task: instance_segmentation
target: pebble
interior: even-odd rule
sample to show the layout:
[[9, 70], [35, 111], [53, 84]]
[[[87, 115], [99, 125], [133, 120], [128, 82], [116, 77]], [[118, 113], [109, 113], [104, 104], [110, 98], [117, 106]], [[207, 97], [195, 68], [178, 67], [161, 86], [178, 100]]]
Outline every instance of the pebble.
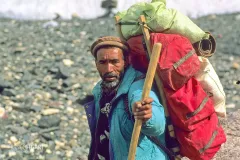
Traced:
[[73, 138], [76, 139], [79, 137], [76, 135], [74, 135]]
[[82, 119], [87, 120], [87, 116], [85, 114], [84, 116], [83, 114]]
[[12, 88], [13, 86], [11, 83], [1, 78], [0, 79], [0, 89], [8, 88]]
[[65, 121], [68, 121], [68, 117], [64, 116], [63, 117], [62, 115], [61, 120]]
[[237, 20], [240, 20], [240, 14], [239, 14], [235, 16], [236, 21]]
[[43, 95], [44, 100], [49, 100], [51, 98], [51, 94], [47, 92], [44, 92]]
[[44, 116], [39, 120], [37, 122], [38, 126], [42, 128], [48, 128], [52, 127], [59, 126], [59, 125], [61, 121], [61, 120], [60, 118], [53, 115], [49, 116]]
[[232, 109], [236, 107], [236, 105], [232, 103], [233, 104], [228, 104], [227, 103], [226, 108]]
[[19, 140], [14, 136], [12, 136], [11, 135], [10, 140], [12, 143], [15, 143]]
[[71, 107], [67, 107], [67, 113], [72, 114], [74, 113], [74, 109]]
[[6, 112], [4, 108], [2, 107], [0, 107], [0, 118], [3, 118], [5, 116]]
[[84, 36], [88, 33], [85, 31], [81, 31], [80, 34], [82, 36]]
[[14, 90], [10, 89], [4, 89], [2, 93], [1, 94], [5, 96], [12, 97], [16, 95], [16, 92]]
[[74, 133], [79, 133], [79, 129], [75, 128], [73, 130]]
[[27, 127], [29, 127], [29, 123], [25, 121], [22, 123], [22, 126]]
[[8, 156], [11, 157], [18, 155], [17, 154], [17, 153], [13, 151], [9, 151]]
[[74, 63], [72, 60], [68, 59], [63, 59], [63, 64], [68, 67], [71, 67]]
[[62, 51], [58, 52], [54, 53], [57, 55], [65, 55], [66, 53]]
[[77, 122], [79, 122], [79, 119], [75, 117], [74, 116], [74, 121]]
[[70, 158], [71, 156], [72, 158], [73, 152], [74, 151], [69, 150], [67, 150], [66, 153], [66, 157]]
[[15, 53], [20, 53], [25, 51], [27, 49], [24, 47], [19, 47], [15, 48], [15, 52], [14, 50]]
[[65, 144], [64, 142], [61, 142], [57, 140], [55, 140], [55, 146], [56, 144], [55, 149], [58, 150], [61, 148], [64, 148]]
[[31, 107], [30, 106], [30, 110], [35, 112], [39, 112], [43, 110], [44, 108], [44, 106], [40, 106], [36, 105]]
[[68, 100], [67, 103], [67, 105], [71, 106], [73, 103], [71, 100]]
[[71, 42], [76, 45], [77, 44], [81, 43], [81, 40], [80, 39], [76, 39]]
[[[13, 108], [12, 106], [5, 106], [6, 111], [10, 112], [14, 109]], [[0, 112], [1, 112], [1, 111], [0, 110]], [[1, 117], [1, 116], [0, 115], [0, 117]]]
[[46, 109], [42, 110], [42, 114], [46, 116], [47, 115], [51, 115], [59, 113], [61, 111], [59, 109], [49, 108], [51, 109]]
[[52, 152], [50, 149], [46, 149], [46, 153], [51, 154]]
[[70, 88], [74, 89], [78, 89], [82, 86], [78, 83], [77, 83], [71, 86], [73, 87]]
[[61, 155], [61, 152], [60, 151], [56, 151], [57, 156], [58, 155]]
[[[28, 130], [23, 127], [13, 126], [9, 126], [6, 128], [8, 128], [14, 133], [19, 134], [17, 135], [22, 135], [28, 132]], [[12, 138], [14, 139], [16, 137], [12, 137], [10, 139], [12, 140]]]
[[70, 146], [72, 147], [76, 147], [77, 145], [77, 140], [75, 139], [71, 139], [69, 142]]
[[240, 69], [240, 65], [238, 63], [234, 62], [232, 65], [232, 68], [237, 70]]
[[4, 144], [1, 144], [0, 147], [0, 149], [11, 149], [12, 147], [12, 146]]
[[58, 69], [59, 69], [59, 71], [57, 75], [58, 78], [66, 79], [67, 78], [70, 76], [70, 70], [64, 66], [62, 65], [60, 65]]
[[[52, 81], [52, 79], [53, 79], [51, 75], [46, 75], [43, 80], [43, 82], [47, 83]], [[53, 73], [57, 73], [57, 69], [53, 68], [55, 69], [51, 69], [52, 74]]]

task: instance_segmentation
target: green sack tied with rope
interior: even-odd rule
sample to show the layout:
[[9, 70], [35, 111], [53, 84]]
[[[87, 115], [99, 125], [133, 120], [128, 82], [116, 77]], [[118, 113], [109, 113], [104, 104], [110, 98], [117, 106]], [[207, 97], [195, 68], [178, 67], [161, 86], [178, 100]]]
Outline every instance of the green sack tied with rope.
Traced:
[[174, 9], [166, 9], [166, 0], [153, 0], [151, 3], [141, 2], [135, 4], [130, 7], [127, 11], [119, 12], [117, 14], [120, 18], [121, 31], [125, 39], [129, 39], [130, 37], [142, 34], [140, 25], [138, 21], [140, 15], [144, 15], [146, 19], [147, 26], [151, 32], [159, 32], [169, 34], [179, 34], [188, 38], [192, 44], [199, 41], [203, 39], [209, 39], [209, 33], [206, 33], [202, 30], [187, 17], [178, 11]]

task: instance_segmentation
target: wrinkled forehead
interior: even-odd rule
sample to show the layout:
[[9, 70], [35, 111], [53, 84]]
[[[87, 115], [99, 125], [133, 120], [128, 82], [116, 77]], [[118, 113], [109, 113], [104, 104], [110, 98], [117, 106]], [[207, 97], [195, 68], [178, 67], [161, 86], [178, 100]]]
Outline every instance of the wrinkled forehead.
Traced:
[[96, 55], [96, 59], [99, 60], [115, 59], [123, 59], [124, 57], [122, 49], [121, 49], [117, 47], [108, 47], [104, 48], [101, 48], [97, 51]]

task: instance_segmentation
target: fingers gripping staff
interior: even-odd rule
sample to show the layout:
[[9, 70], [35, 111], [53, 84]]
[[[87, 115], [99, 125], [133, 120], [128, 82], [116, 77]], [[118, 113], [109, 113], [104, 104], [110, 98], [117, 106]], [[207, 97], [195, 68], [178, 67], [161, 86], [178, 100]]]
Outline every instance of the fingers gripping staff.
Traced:
[[[144, 83], [143, 91], [142, 96], [142, 101], [144, 101], [147, 99], [150, 92], [155, 74], [156, 69], [158, 60], [160, 55], [162, 45], [160, 43], [156, 43], [155, 45], [154, 43], [152, 54], [151, 56], [149, 65], [148, 70], [146, 75], [146, 79]], [[139, 137], [142, 125], [142, 120], [140, 119], [136, 119], [134, 126], [133, 133], [132, 132], [132, 137], [129, 150], [128, 160], [133, 160], [135, 159], [136, 149], [138, 142]]]
[[133, 112], [135, 119], [140, 119], [143, 121], [141, 122], [145, 122], [152, 117], [152, 108], [151, 104], [153, 101], [153, 99], [151, 98], [146, 98], [141, 102], [136, 102], [133, 107]]

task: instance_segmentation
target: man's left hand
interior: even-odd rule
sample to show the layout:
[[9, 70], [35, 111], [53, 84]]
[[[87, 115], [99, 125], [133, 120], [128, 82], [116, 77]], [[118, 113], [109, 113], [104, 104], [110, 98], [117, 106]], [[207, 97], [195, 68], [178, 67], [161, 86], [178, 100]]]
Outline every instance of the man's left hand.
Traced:
[[153, 100], [152, 98], [146, 98], [142, 101], [139, 101], [134, 103], [133, 105], [133, 109], [132, 109], [135, 120], [136, 119], [142, 120], [143, 123], [150, 119], [152, 116], [152, 107], [151, 102], [152, 104]]

